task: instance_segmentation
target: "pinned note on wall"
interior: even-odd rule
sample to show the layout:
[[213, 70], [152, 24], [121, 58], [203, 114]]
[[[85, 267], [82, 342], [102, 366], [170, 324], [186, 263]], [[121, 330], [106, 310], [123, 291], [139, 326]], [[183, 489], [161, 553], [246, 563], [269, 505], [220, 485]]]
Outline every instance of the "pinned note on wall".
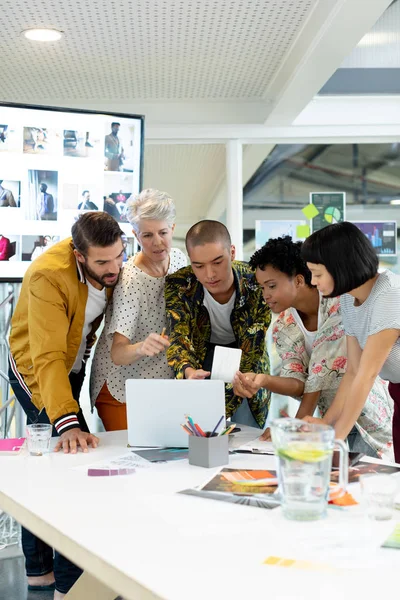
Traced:
[[310, 234], [310, 229], [309, 225], [298, 225], [296, 228], [296, 237], [299, 238], [307, 238]]
[[302, 210], [303, 214], [305, 215], [307, 219], [312, 219], [318, 215], [319, 213], [319, 211], [314, 204], [307, 204]]

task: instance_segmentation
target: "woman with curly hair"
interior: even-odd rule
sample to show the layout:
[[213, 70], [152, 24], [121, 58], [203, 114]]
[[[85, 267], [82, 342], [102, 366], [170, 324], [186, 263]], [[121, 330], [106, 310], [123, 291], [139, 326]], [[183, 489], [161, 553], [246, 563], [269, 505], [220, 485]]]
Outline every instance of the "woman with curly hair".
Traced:
[[[331, 404], [346, 370], [347, 361], [346, 344], [339, 298], [323, 298], [311, 283], [312, 275], [301, 255], [301, 243], [296, 243], [288, 236], [280, 238], [271, 239], [251, 257], [250, 264], [256, 271], [256, 278], [263, 291], [263, 295], [272, 312], [279, 315], [273, 327], [273, 340], [281, 361], [280, 376], [263, 375], [251, 373], [238, 373], [234, 383], [238, 393], [246, 397], [262, 387], [276, 393], [297, 398], [300, 402], [296, 417], [301, 418], [312, 415], [317, 406], [323, 417]], [[348, 437], [350, 450], [362, 452], [371, 456], [392, 455], [392, 438], [391, 425], [393, 410], [393, 404], [384, 381], [377, 377], [363, 410]], [[262, 439], [269, 439], [269, 429], [263, 433]]]

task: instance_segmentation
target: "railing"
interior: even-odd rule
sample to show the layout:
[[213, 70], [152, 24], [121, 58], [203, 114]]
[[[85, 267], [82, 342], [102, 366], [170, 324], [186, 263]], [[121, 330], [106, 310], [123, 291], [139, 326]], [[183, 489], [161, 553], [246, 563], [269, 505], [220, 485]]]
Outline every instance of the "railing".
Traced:
[[10, 395], [10, 382], [7, 374], [8, 370], [8, 361], [9, 347], [8, 340], [12, 316], [19, 291], [19, 284], [2, 283], [0, 286], [0, 385], [1, 394], [0, 417], [0, 438], [14, 437], [22, 437], [23, 433], [23, 417], [22, 410], [14, 395]]
[[[10, 384], [8, 376], [8, 361], [9, 347], [8, 340], [12, 316], [19, 291], [20, 284], [16, 284], [0, 283], [0, 390], [1, 394], [0, 399], [0, 438], [15, 437], [23, 437], [23, 425], [24, 419], [21, 408], [14, 395], [10, 395], [11, 393]], [[0, 510], [0, 551], [12, 545], [16, 545], [20, 543], [20, 526], [13, 518]], [[0, 552], [0, 560], [2, 557]]]

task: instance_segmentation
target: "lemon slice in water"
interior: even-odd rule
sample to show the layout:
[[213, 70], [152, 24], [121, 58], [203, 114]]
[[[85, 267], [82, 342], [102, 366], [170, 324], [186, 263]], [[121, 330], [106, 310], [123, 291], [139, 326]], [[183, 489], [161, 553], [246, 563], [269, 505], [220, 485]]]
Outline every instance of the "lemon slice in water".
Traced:
[[314, 463], [324, 461], [333, 451], [322, 447], [318, 444], [306, 443], [294, 443], [288, 445], [286, 448], [277, 450], [277, 454], [282, 458], [299, 461], [307, 463]]

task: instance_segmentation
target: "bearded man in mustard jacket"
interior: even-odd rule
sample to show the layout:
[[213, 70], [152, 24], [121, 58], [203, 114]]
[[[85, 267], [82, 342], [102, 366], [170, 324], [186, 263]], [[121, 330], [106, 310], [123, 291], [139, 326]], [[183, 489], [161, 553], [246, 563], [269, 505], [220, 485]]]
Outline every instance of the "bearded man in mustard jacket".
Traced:
[[[9, 368], [10, 385], [27, 416], [27, 424], [52, 423], [54, 435], [61, 436], [55, 449], [76, 454], [78, 447], [87, 452], [88, 445], [97, 446], [98, 438], [90, 433], [79, 404], [79, 397], [85, 374], [85, 364], [95, 340], [95, 333], [102, 320], [108, 297], [118, 281], [123, 259], [124, 245], [121, 238], [123, 234], [117, 222], [105, 212], [91, 212], [80, 216], [72, 228], [72, 237], [57, 243], [32, 262], [24, 277], [18, 302], [12, 320]], [[22, 539], [29, 590], [46, 590], [55, 588], [54, 599], [59, 600], [68, 592], [83, 571], [61, 555], [48, 546], [23, 527]]]

